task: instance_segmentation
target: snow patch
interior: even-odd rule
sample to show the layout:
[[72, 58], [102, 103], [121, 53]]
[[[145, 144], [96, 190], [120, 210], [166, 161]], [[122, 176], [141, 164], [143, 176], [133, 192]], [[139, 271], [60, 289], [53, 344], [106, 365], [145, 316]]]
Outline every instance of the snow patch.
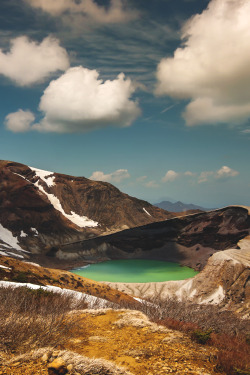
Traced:
[[[47, 171], [31, 167], [29, 167], [31, 170], [35, 172], [36, 176], [37, 176], [46, 183], [48, 187], [51, 187], [55, 185], [54, 178], [55, 180], [54, 172]], [[54, 176], [51, 176], [52, 175]]]
[[18, 239], [17, 238], [13, 236], [12, 232], [5, 228], [0, 224], [0, 237], [2, 241], [3, 241], [12, 248], [13, 248], [17, 250], [24, 251], [19, 245], [18, 243]]
[[94, 220], [89, 219], [85, 216], [80, 216], [74, 212], [72, 211], [71, 210], [71, 214], [66, 214], [62, 207], [60, 202], [58, 198], [54, 195], [46, 192], [42, 186], [37, 181], [35, 184], [40, 190], [42, 192], [46, 195], [51, 203], [54, 207], [54, 208], [60, 212], [69, 220], [75, 224], [80, 227], [94, 227], [98, 226], [98, 222], [92, 221]]
[[8, 256], [12, 256], [17, 257], [22, 259], [25, 257], [23, 256], [22, 255], [11, 252], [9, 252], [4, 255]]
[[34, 232], [36, 236], [39, 234], [39, 233], [36, 228], [30, 227], [32, 228], [30, 228], [32, 232]]
[[1, 265], [0, 264], [0, 268], [5, 269], [11, 270], [11, 268]]
[[27, 234], [22, 230], [20, 236], [21, 237], [27, 237], [29, 235]]
[[[0, 251], [0, 255], [5, 256], [7, 256], [5, 252], [1, 251]], [[5, 250], [4, 249], [0, 249], [1, 250]]]
[[33, 262], [24, 262], [24, 263], [32, 265], [38, 267], [42, 267], [38, 264]]
[[98, 304], [98, 308], [104, 308], [108, 302], [107, 300], [97, 297], [80, 292], [69, 289], [52, 286], [48, 285], [46, 286], [42, 286], [34, 284], [28, 283], [19, 283], [7, 281], [0, 281], [0, 287], [7, 287], [5, 288], [11, 287], [16, 288], [21, 287], [25, 287], [36, 290], [41, 288], [42, 289], [46, 291], [50, 291], [52, 292], [64, 294], [71, 295], [76, 299], [80, 299], [84, 297], [90, 308], [96, 304]]
[[143, 209], [144, 211], [147, 215], [152, 216], [144, 207]]

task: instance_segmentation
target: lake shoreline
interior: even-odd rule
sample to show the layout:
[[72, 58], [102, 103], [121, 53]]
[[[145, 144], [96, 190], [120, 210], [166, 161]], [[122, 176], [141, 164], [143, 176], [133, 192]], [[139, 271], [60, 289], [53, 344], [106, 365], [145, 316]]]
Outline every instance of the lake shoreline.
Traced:
[[169, 262], [156, 260], [138, 259], [125, 259], [120, 260], [113, 260], [87, 265], [69, 270], [74, 274], [101, 282], [130, 283], [144, 283], [157, 282], [178, 281], [187, 279], [196, 275], [198, 272], [189, 267], [183, 266], [176, 262]]

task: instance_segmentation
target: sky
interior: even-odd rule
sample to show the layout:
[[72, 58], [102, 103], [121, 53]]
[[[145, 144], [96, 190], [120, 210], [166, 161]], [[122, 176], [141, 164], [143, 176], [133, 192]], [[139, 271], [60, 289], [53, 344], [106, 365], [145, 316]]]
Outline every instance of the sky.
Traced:
[[168, 200], [197, 204], [210, 208], [234, 204], [250, 205], [250, 48], [250, 0], [39, 0], [0, 0], [0, 159], [14, 161], [50, 171], [110, 182], [126, 193], [153, 203]]

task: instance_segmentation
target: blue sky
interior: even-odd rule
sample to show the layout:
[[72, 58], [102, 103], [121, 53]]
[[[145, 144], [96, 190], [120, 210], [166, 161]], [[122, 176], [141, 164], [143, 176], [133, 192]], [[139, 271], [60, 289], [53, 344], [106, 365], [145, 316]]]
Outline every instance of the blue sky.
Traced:
[[83, 1], [65, 0], [1, 0], [0, 7], [0, 158], [19, 162], [43, 169], [111, 182], [124, 192], [154, 203], [169, 198], [198, 204], [208, 207], [216, 207], [232, 204], [249, 204], [250, 174], [249, 164], [250, 156], [250, 54], [249, 50], [250, 30], [250, 5], [248, 0], [163, 0], [147, 1], [143, 0]]

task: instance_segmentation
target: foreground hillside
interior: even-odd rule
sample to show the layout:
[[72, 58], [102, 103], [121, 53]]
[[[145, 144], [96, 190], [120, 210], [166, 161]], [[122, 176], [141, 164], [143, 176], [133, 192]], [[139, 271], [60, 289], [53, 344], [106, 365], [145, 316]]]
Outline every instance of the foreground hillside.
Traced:
[[[111, 232], [146, 224], [166, 219], [173, 215], [148, 203], [125, 194], [109, 183], [92, 181], [83, 177], [75, 177], [41, 170], [18, 163], [7, 161], [0, 161], [0, 240], [2, 239], [1, 251], [8, 248], [14, 248], [14, 253], [21, 255], [20, 248], [35, 253], [53, 253], [53, 247], [58, 245], [76, 240], [90, 238], [107, 232]], [[10, 231], [15, 240], [10, 243], [4, 243], [4, 229]], [[5, 234], [5, 239], [9, 234]]]
[[[228, 375], [249, 374], [246, 369], [249, 363], [249, 347], [246, 342], [250, 329], [250, 320], [242, 319], [238, 313], [223, 310], [223, 306], [206, 306], [188, 303], [188, 299], [180, 300], [166, 298], [164, 290], [155, 290], [150, 301], [134, 298], [133, 294], [139, 294], [131, 288], [126, 288], [130, 295], [104, 284], [89, 280], [66, 271], [49, 269], [33, 264], [2, 256], [0, 260], [0, 346], [0, 375], [39, 375], [43, 374], [54, 375], [64, 374], [97, 375], [160, 375], [171, 373], [200, 375], [219, 374]], [[141, 290], [140, 298], [148, 295]], [[142, 284], [145, 288], [147, 293], [147, 284]], [[187, 334], [176, 330], [177, 329], [187, 332]], [[120, 310], [125, 307], [131, 310]], [[107, 310], [102, 307], [112, 307]]]
[[56, 269], [48, 269], [35, 264], [17, 260], [9, 257], [0, 256], [0, 280], [4, 280], [6, 282], [29, 283], [41, 286], [45, 286], [49, 285], [72, 290], [80, 292], [106, 300], [113, 303], [128, 304], [135, 305], [135, 300], [130, 296], [122, 292], [120, 292], [104, 284], [84, 278], [69, 272]]
[[222, 371], [216, 371], [215, 348], [201, 346], [191, 341], [188, 336], [150, 322], [144, 314], [134, 311], [123, 310], [117, 311], [109, 310], [76, 311], [72, 318], [77, 319], [80, 329], [73, 329], [70, 337], [62, 349], [47, 348], [20, 356], [10, 358], [5, 355], [5, 363], [2, 367], [3, 373], [7, 375], [20, 375], [47, 374], [50, 367], [49, 375], [60, 373], [51, 371], [60, 365], [56, 365], [55, 359], [61, 364], [61, 369], [70, 369], [67, 373], [75, 374], [102, 375], [160, 375], [172, 373], [179, 374], [207, 375], [211, 374], [226, 374]]

